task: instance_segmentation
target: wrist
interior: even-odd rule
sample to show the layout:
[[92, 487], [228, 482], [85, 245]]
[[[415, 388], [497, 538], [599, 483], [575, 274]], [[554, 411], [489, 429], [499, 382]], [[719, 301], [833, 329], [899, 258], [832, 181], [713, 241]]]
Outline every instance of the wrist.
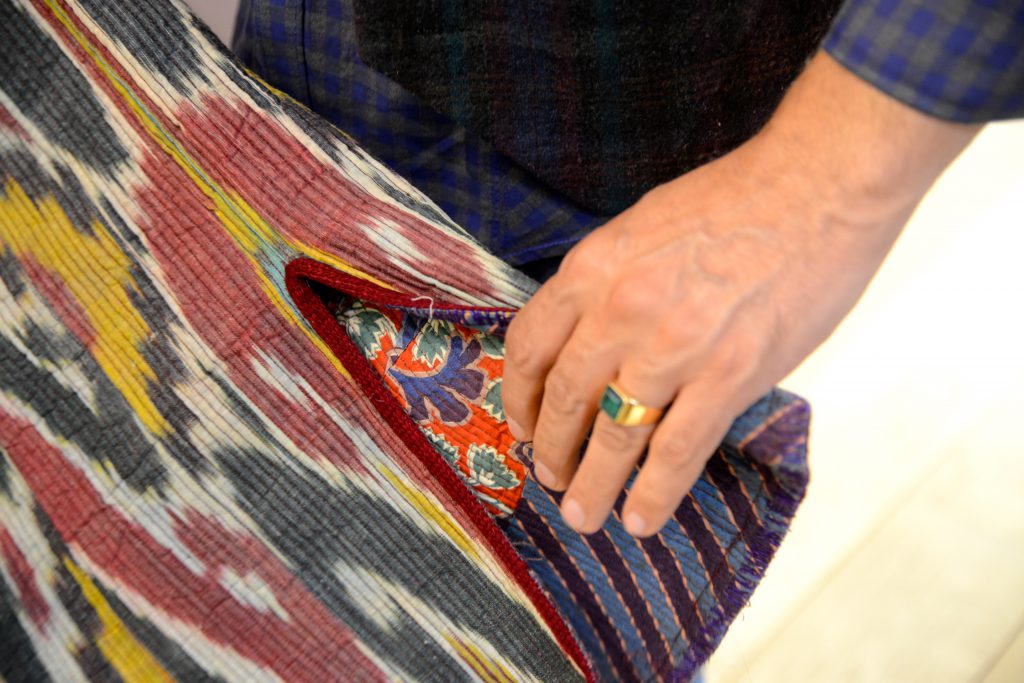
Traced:
[[762, 132], [752, 142], [766, 153], [784, 160], [783, 167], [809, 203], [860, 229], [898, 223], [897, 230], [941, 172], [971, 140], [981, 126], [954, 123], [927, 116], [891, 98], [846, 69], [824, 52], [819, 53], [795, 82]]

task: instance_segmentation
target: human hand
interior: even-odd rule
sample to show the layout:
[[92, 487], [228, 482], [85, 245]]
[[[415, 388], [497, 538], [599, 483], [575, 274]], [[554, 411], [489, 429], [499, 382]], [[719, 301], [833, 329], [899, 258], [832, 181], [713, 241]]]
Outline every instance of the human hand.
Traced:
[[[533, 441], [536, 475], [543, 485], [566, 492], [561, 509], [567, 524], [587, 534], [600, 528], [645, 448], [649, 452], [622, 511], [626, 530], [639, 537], [656, 533], [678, 507], [736, 416], [779, 381], [827, 337], [859, 298], [916, 204], [938, 174], [970, 140], [977, 128], [932, 119], [887, 98], [821, 53], [795, 83], [764, 131], [735, 151], [645, 195], [637, 204], [580, 242], [511, 323], [506, 338], [503, 403], [514, 437]], [[646, 406], [669, 407], [658, 425], [621, 427], [597, 407], [606, 386], [612, 381]], [[593, 432], [582, 461], [578, 452], [592, 424]]]

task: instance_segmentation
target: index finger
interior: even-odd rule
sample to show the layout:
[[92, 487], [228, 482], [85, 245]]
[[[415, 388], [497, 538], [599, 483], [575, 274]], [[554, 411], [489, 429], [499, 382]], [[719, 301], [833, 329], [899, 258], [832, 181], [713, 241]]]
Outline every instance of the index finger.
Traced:
[[513, 319], [506, 333], [504, 371], [501, 393], [503, 406], [512, 435], [519, 440], [530, 440], [535, 428], [546, 376], [556, 360], [561, 349], [569, 338], [580, 316], [578, 308], [572, 301], [563, 283], [564, 275], [557, 274], [543, 285]]

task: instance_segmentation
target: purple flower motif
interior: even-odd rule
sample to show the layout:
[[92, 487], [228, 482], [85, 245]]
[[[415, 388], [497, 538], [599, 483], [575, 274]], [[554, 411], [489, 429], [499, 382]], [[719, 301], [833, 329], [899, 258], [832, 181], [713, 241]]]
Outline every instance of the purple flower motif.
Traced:
[[428, 373], [411, 374], [394, 367], [388, 369], [389, 374], [401, 386], [413, 421], [422, 422], [430, 420], [427, 402], [433, 405], [442, 421], [451, 424], [460, 424], [465, 422], [471, 414], [468, 404], [478, 401], [483, 388], [484, 372], [476, 368], [468, 367], [480, 357], [481, 349], [479, 342], [474, 339], [465, 344], [461, 336], [455, 333], [450, 339], [449, 352], [436, 369]]

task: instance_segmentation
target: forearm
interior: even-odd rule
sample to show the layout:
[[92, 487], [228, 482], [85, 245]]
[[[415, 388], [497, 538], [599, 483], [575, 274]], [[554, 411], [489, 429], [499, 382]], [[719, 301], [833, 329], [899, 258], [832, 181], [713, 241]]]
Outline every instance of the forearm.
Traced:
[[780, 163], [794, 174], [799, 185], [793, 189], [819, 205], [843, 211], [843, 221], [862, 229], [889, 227], [897, 216], [907, 218], [928, 188], [980, 129], [982, 125], [954, 123], [926, 115], [888, 96], [843, 67], [825, 52], [819, 52], [792, 86], [774, 115], [752, 144], [765, 147], [757, 153], [780, 158]]
[[970, 141], [982, 126], [949, 122], [922, 113], [886, 95], [844, 68], [825, 52], [818, 53], [794, 84], [761, 134], [735, 153], [734, 168], [747, 170], [757, 184], [773, 186], [775, 219], [765, 222], [765, 229], [780, 233], [776, 255], [793, 276], [778, 279], [773, 298], [786, 351], [771, 358], [778, 378], [787, 373], [828, 336], [862, 295], [923, 195], [947, 166]]

